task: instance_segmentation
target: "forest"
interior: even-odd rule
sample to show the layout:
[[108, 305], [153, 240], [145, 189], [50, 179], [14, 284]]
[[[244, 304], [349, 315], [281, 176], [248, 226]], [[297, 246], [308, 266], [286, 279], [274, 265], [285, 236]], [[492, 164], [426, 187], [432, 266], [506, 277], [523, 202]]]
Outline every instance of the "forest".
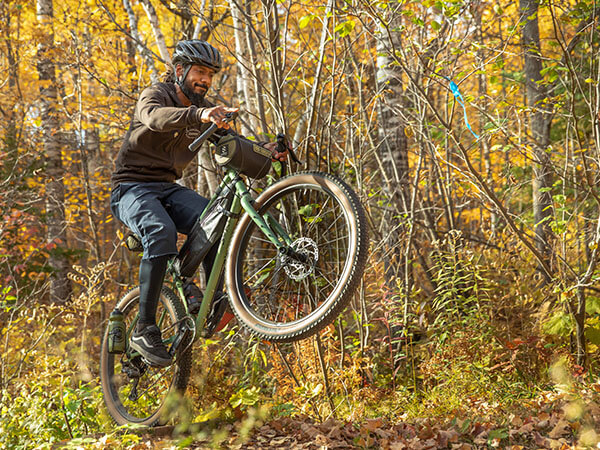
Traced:
[[[600, 138], [600, 6], [593, 0], [321, 0], [3, 0], [0, 4], [0, 413], [0, 447], [5, 448], [484, 448], [598, 448], [600, 444]], [[207, 97], [214, 103], [241, 108], [235, 130], [256, 141], [271, 141], [283, 131], [303, 164], [290, 163], [290, 171], [317, 170], [337, 175], [356, 191], [366, 211], [370, 241], [367, 268], [351, 303], [335, 321], [311, 339], [275, 345], [256, 338], [233, 321], [222, 331], [195, 344], [191, 381], [167, 437], [131, 427], [117, 427], [106, 412], [98, 378], [101, 339], [114, 304], [137, 282], [140, 255], [124, 248], [125, 228], [109, 211], [110, 176], [141, 90], [164, 78], [178, 40], [195, 38], [207, 41], [220, 50], [224, 63]], [[209, 198], [223, 173], [212, 160], [213, 146], [205, 145], [179, 182]], [[273, 183], [279, 175], [273, 170], [263, 183]]]

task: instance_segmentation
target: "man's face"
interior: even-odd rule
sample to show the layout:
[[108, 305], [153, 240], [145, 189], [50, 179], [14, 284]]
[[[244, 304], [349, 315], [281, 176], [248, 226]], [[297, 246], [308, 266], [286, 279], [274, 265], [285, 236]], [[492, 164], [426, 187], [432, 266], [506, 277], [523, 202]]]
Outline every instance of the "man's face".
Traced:
[[[197, 65], [192, 65], [183, 83], [182, 91], [189, 98], [191, 102], [197, 106], [201, 104], [208, 90], [211, 86], [213, 78], [215, 74], [215, 70], [205, 66]], [[180, 77], [184, 74], [183, 66], [179, 65], [177, 67], [177, 76]]]

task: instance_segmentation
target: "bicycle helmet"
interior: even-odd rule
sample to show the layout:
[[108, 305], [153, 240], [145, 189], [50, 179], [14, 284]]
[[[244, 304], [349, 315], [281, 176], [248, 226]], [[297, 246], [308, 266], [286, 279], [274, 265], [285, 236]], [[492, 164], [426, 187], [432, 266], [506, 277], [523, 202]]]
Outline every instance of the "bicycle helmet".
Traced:
[[216, 71], [220, 71], [222, 63], [220, 54], [218, 50], [206, 41], [198, 40], [184, 40], [177, 43], [173, 56], [173, 65], [180, 64], [185, 67], [195, 64], [206, 66], [215, 70]]

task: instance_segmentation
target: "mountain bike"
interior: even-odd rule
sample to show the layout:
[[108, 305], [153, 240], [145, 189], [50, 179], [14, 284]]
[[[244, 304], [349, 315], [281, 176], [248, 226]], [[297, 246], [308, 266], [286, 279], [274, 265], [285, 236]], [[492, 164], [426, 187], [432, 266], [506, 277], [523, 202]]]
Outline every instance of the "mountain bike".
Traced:
[[[228, 303], [239, 323], [261, 339], [273, 342], [291, 342], [311, 336], [331, 323], [350, 301], [361, 279], [367, 258], [368, 240], [365, 213], [357, 195], [348, 185], [334, 175], [311, 171], [289, 174], [267, 187], [254, 199], [251, 194], [249, 177], [245, 176], [244, 168], [228, 161], [219, 187], [200, 217], [199, 223], [212, 214], [225, 223], [217, 232], [216, 245], [218, 249], [211, 272], [206, 275], [206, 285], [197, 314], [190, 311], [184, 290], [186, 280], [192, 277], [202, 258], [202, 253], [188, 237], [178, 256], [169, 263], [156, 317], [165, 343], [174, 359], [173, 364], [164, 368], [154, 367], [127, 345], [123, 353], [108, 353], [109, 329], [103, 335], [100, 366], [101, 385], [108, 411], [117, 424], [136, 424], [153, 426], [165, 421], [166, 397], [174, 392], [184, 393], [190, 377], [193, 342], [214, 331], [215, 325], [206, 320], [215, 310], [219, 282], [225, 275]], [[139, 287], [135, 287], [119, 300], [115, 306], [123, 313], [127, 344], [136, 324], [139, 299]], [[215, 130], [217, 126], [212, 126], [189, 146], [194, 152]], [[284, 146], [283, 139], [278, 139], [279, 145]], [[221, 154], [228, 150], [223, 145]]]

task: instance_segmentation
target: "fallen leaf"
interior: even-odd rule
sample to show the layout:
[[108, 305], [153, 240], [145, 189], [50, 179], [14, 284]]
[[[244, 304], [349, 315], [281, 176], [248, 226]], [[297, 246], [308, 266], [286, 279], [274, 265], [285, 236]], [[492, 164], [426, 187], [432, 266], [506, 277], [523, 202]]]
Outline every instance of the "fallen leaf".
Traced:
[[409, 448], [404, 442], [400, 441], [396, 441], [389, 444], [389, 449], [392, 450], [404, 450]]
[[523, 424], [523, 420], [518, 416], [514, 416], [514, 414], [510, 420], [511, 425], [515, 427], [521, 427]]
[[548, 439], [541, 436], [538, 432], [534, 432], [533, 435], [535, 444], [539, 447], [546, 448], [548, 447], [549, 440]]
[[432, 438], [434, 436], [434, 432], [432, 428], [429, 426], [425, 426], [419, 431], [418, 436], [420, 439], [425, 440]]
[[569, 424], [566, 420], [562, 419], [557, 422], [557, 423], [548, 435], [550, 438], [555, 439], [559, 438], [568, 434], [570, 434], [570, 428]]
[[519, 433], [524, 434], [532, 432], [534, 428], [534, 424], [531, 422], [529, 422], [520, 427], [518, 430]]
[[538, 414], [537, 419], [541, 421], [546, 420], [548, 420], [550, 417], [550, 415], [546, 412], [543, 411]]
[[300, 428], [301, 428], [302, 432], [311, 438], [315, 438], [316, 436], [321, 434], [321, 433], [318, 429], [311, 425], [304, 423], [306, 424], [302, 424]]
[[486, 430], [477, 435], [474, 439], [473, 442], [478, 445], [484, 445], [487, 443], [488, 431]]
[[363, 426], [367, 431], [373, 432], [377, 429], [381, 427], [383, 424], [383, 419], [381, 418], [377, 418], [373, 419], [368, 419], [366, 420], [364, 425]]
[[448, 443], [457, 443], [459, 439], [459, 433], [454, 430], [440, 430], [438, 433], [438, 446], [446, 448], [448, 445]]
[[331, 429], [327, 435], [328, 438], [333, 439], [340, 439], [343, 437], [341, 429], [339, 426], [336, 426]]

